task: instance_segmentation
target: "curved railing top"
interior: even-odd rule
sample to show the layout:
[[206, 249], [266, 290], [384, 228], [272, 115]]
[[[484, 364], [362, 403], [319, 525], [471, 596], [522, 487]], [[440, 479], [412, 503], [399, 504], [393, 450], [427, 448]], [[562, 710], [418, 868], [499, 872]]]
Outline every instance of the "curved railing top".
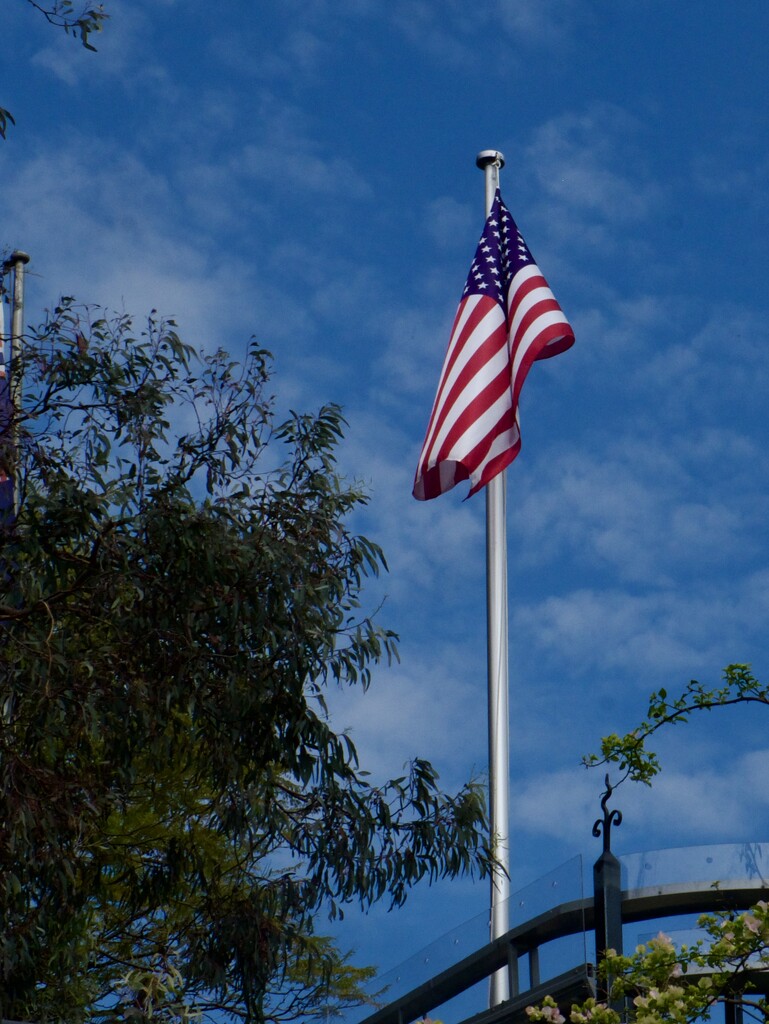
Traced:
[[[582, 892], [581, 858], [576, 858], [510, 897], [510, 931], [493, 942], [488, 942], [487, 914], [479, 915], [376, 980], [376, 985], [388, 984], [389, 1006], [368, 1018], [372, 1024], [391, 1020], [388, 1011], [400, 1006], [402, 1020], [414, 1019], [409, 1011], [425, 1012], [423, 1006], [441, 990], [447, 998], [505, 963], [507, 945], [521, 954], [558, 938], [583, 935], [593, 927], [593, 897]], [[739, 843], [650, 851], [620, 856], [623, 922], [638, 921], [717, 910], [745, 908], [769, 892], [769, 843]]]
[[[485, 910], [442, 935], [394, 967], [378, 975], [369, 987], [372, 992], [386, 988], [390, 1001], [462, 960], [489, 943], [489, 911]], [[582, 858], [577, 855], [513, 894], [507, 902], [508, 920], [511, 928], [517, 928], [565, 904], [580, 904], [584, 896]]]

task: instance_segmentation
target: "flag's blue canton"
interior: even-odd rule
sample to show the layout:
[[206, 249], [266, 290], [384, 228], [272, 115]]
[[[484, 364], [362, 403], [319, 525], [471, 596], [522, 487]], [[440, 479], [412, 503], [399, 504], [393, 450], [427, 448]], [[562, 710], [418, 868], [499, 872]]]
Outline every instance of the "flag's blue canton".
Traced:
[[517, 272], [523, 267], [533, 262], [533, 258], [510, 213], [502, 201], [498, 189], [475, 254], [463, 295], [465, 297], [472, 294], [487, 295], [499, 302], [503, 310], [507, 310], [507, 295], [510, 283]]

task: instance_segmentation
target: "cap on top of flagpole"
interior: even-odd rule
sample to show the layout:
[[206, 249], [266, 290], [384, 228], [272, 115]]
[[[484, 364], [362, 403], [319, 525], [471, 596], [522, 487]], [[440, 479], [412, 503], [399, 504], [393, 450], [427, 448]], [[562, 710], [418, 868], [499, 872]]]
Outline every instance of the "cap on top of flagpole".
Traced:
[[476, 158], [476, 164], [478, 168], [485, 169], [489, 164], [497, 163], [500, 168], [504, 166], [505, 162], [504, 156], [500, 151], [494, 150], [484, 150], [479, 152]]
[[30, 257], [27, 253], [20, 250], [14, 250], [6, 259], [3, 264], [3, 268], [6, 269], [12, 267], [19, 262], [25, 265], [30, 262]]

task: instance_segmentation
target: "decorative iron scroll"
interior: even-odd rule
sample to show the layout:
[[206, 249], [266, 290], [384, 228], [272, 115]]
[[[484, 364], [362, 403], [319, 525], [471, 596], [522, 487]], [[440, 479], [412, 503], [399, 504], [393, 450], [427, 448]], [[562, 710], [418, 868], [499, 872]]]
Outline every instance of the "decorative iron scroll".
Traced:
[[622, 821], [622, 812], [617, 809], [608, 810], [607, 805], [614, 788], [610, 783], [608, 772], [605, 777], [606, 790], [601, 799], [601, 805], [603, 812], [603, 819], [597, 819], [593, 826], [592, 835], [597, 838], [603, 833], [603, 849], [605, 853], [611, 852], [611, 828], [612, 824], [620, 825]]

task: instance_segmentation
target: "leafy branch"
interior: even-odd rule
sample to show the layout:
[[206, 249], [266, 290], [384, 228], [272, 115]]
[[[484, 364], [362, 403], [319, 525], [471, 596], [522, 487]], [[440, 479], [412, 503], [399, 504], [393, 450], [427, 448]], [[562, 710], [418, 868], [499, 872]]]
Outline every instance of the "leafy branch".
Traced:
[[43, 15], [48, 23], [59, 28], [79, 39], [85, 48], [95, 52], [95, 48], [89, 40], [90, 36], [102, 30], [103, 24], [109, 16], [105, 11], [102, 3], [92, 3], [91, 0], [85, 0], [78, 13], [72, 0], [54, 0], [50, 5], [45, 5], [35, 0], [25, 0], [29, 5]]
[[1, 107], [0, 108], [0, 138], [6, 139], [7, 128], [9, 124], [14, 125], [15, 121], [13, 117], [9, 111]]
[[[91, 41], [91, 37], [102, 30], [109, 16], [102, 3], [91, 0], [85, 0], [76, 7], [73, 0], [52, 0], [48, 3], [43, 3], [38, 0], [26, 0], [30, 7], [41, 14], [49, 24], [60, 29], [80, 42], [85, 49], [95, 52], [96, 48]], [[0, 106], [0, 138], [6, 139], [9, 125], [15, 125], [15, 120], [9, 110]]]
[[664, 687], [651, 695], [646, 718], [638, 727], [625, 735], [610, 734], [602, 739], [600, 754], [590, 754], [582, 760], [589, 767], [615, 763], [625, 773], [623, 777], [649, 785], [661, 769], [656, 753], [646, 749], [646, 741], [661, 728], [686, 722], [694, 712], [710, 711], [716, 708], [750, 703], [769, 704], [769, 687], [762, 684], [753, 676], [749, 665], [736, 663], [726, 667], [722, 675], [723, 686], [709, 689], [696, 680], [691, 680], [679, 697], [671, 698]]

